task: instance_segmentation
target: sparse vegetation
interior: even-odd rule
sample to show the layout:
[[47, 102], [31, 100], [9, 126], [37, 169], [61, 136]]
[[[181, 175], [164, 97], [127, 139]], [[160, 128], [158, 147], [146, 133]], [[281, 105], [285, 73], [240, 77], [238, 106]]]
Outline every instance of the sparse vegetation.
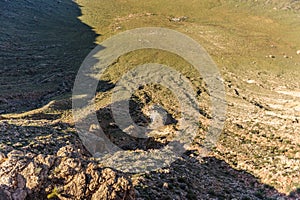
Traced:
[[[198, 0], [189, 2], [185, 0], [176, 0], [167, 3], [162, 0], [141, 1], [137, 0], [118, 0], [102, 1], [98, 0], [30, 1], [17, 0], [0, 2], [5, 11], [0, 17], [0, 58], [3, 66], [0, 70], [0, 176], [7, 177], [0, 180], [0, 196], [6, 194], [25, 196], [40, 199], [60, 198], [60, 190], [47, 181], [51, 180], [61, 185], [68, 185], [64, 189], [65, 199], [72, 199], [76, 193], [78, 198], [106, 195], [113, 199], [135, 199], [135, 196], [144, 199], [256, 199], [300, 198], [299, 184], [300, 148], [299, 134], [300, 129], [299, 120], [300, 57], [297, 53], [300, 47], [300, 5], [299, 1], [281, 0], [240, 1], [236, 0]], [[145, 112], [153, 105], [162, 105], [169, 115], [171, 123], [161, 131], [169, 131], [167, 135], [154, 135], [152, 139], [142, 140], [127, 136], [119, 129], [112, 118], [110, 107], [112, 88], [124, 74], [140, 64], [149, 63], [160, 63], [174, 68], [191, 82], [201, 109], [196, 136], [187, 154], [163, 170], [138, 174], [126, 174], [119, 183], [116, 174], [121, 173], [105, 168], [106, 162], [96, 164], [99, 160], [91, 158], [79, 138], [74, 126], [70, 96], [76, 73], [83, 59], [93, 47], [111, 36], [129, 29], [149, 26], [170, 28], [185, 34], [197, 41], [206, 49], [218, 66], [224, 80], [228, 106], [225, 126], [216, 146], [212, 150], [207, 157], [201, 158], [201, 148], [212, 117], [210, 97], [206, 84], [190, 63], [182, 58], [172, 53], [154, 49], [138, 50], [119, 57], [108, 69], [101, 78], [95, 98], [97, 114], [101, 126], [111, 141], [119, 146], [132, 152], [140, 150], [159, 149], [172, 140], [181, 113], [176, 95], [166, 88], [157, 84], [149, 84], [137, 89], [131, 99], [132, 116], [137, 123], [144, 126], [150, 122]], [[25, 166], [24, 160], [33, 164], [28, 171], [4, 171], [13, 167], [8, 164], [13, 161], [16, 166]], [[28, 179], [33, 175], [38, 181], [33, 193], [29, 193], [23, 179], [34, 185], [36, 179]], [[10, 172], [16, 182], [8, 183]], [[29, 154], [14, 157], [11, 152], [18, 155], [22, 152]], [[74, 154], [80, 158], [80, 162], [74, 158], [68, 159]], [[147, 162], [141, 164], [142, 168], [147, 169]], [[136, 188], [133, 196], [131, 185]], [[99, 172], [103, 173], [100, 181]], [[46, 9], [37, 12], [42, 7]]]

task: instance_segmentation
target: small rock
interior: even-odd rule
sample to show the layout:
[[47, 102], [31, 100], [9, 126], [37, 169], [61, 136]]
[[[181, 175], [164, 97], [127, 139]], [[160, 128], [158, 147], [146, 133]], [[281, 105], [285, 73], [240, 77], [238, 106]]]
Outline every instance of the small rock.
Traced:
[[175, 22], [181, 22], [186, 20], [187, 19], [189, 18], [185, 16], [181, 16], [183, 17], [174, 17], [169, 19], [170, 21]]
[[163, 184], [163, 188], [167, 189], [169, 186], [167, 182], [164, 182]]
[[73, 146], [71, 145], [67, 145], [67, 146], [60, 148], [57, 153], [57, 156], [62, 157], [71, 157], [73, 156], [74, 158], [74, 154], [75, 150]]
[[25, 154], [21, 151], [17, 150], [12, 150], [14, 151], [9, 152], [7, 155], [8, 158], [12, 158], [23, 157], [24, 155]]
[[300, 55], [300, 50], [297, 50], [296, 54], [299, 55]]
[[156, 15], [153, 13], [147, 13], [144, 15], [149, 16]]
[[[14, 144], [13, 143], [13, 147], [20, 147], [24, 145], [20, 142], [18, 142]], [[16, 134], [17, 138], [19, 135], [17, 132]]]
[[255, 80], [250, 80], [252, 79], [245, 81], [250, 84], [256, 83], [255, 82]]
[[275, 58], [275, 55], [270, 55], [268, 56], [265, 57], [271, 58]]

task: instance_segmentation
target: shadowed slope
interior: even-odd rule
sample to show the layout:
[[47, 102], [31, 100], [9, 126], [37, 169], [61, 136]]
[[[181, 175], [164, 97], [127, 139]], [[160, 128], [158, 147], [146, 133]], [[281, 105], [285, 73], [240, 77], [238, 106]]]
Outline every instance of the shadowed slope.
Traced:
[[0, 1], [1, 12], [0, 17], [0, 58], [1, 62], [0, 69], [0, 113], [18, 112], [32, 109], [46, 103], [53, 97], [70, 91], [77, 71], [81, 63], [87, 54], [94, 46], [94, 42], [96, 35], [89, 26], [82, 23], [78, 18], [82, 14], [77, 4], [70, 0], [56, 1], [58, 0], [45, 1], [41, 0], [29, 1], [18, 0], [14, 1]]

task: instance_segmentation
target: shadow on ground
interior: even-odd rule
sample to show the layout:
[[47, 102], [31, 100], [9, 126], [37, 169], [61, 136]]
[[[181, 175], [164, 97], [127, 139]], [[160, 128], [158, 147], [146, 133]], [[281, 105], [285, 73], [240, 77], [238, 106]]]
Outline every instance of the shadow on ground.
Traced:
[[76, 132], [71, 129], [69, 124], [61, 123], [62, 122], [54, 123], [50, 126], [45, 124], [44, 122], [37, 122], [29, 124], [16, 124], [11, 121], [0, 121], [0, 153], [6, 154], [14, 150], [17, 150], [39, 154], [50, 155], [54, 155], [61, 148], [67, 145], [72, 144], [77, 148], [82, 150], [83, 154], [87, 156], [91, 156], [90, 155], [83, 146]]
[[139, 179], [139, 183], [136, 188], [140, 197], [143, 199], [188, 199], [193, 200], [197, 199], [201, 200], [208, 199], [241, 199], [245, 200], [262, 199], [299, 199], [300, 195], [299, 189], [291, 193], [287, 196], [279, 192], [271, 186], [261, 183], [260, 180], [245, 171], [234, 169], [224, 161], [213, 157], [197, 158], [195, 152], [187, 152], [181, 158], [172, 164], [170, 168], [165, 169], [158, 172], [153, 172], [145, 174], [142, 178]]
[[77, 4], [71, 0], [53, 0], [49, 1], [39, 0], [17, 0], [15, 1], [0, 1], [1, 12], [0, 17], [0, 58], [1, 62], [0, 75], [0, 113], [20, 112], [33, 109], [45, 104], [52, 98], [62, 94], [70, 93], [77, 72], [82, 62], [91, 49], [95, 47], [94, 41], [97, 36], [91, 28], [81, 22], [78, 17], [82, 14]]
[[[142, 175], [126, 174], [131, 175], [136, 186], [136, 196], [142, 199], [226, 199], [280, 199], [299, 199], [300, 195], [299, 189], [287, 196], [279, 192], [271, 186], [261, 183], [259, 179], [247, 172], [242, 170], [236, 170], [224, 161], [213, 157], [200, 158], [197, 151], [188, 151], [183, 155], [169, 167], [155, 172], [146, 173]], [[68, 145], [72, 145], [75, 149], [79, 149], [87, 159], [90, 155], [82, 144], [77, 134], [70, 128], [71, 124], [59, 123], [48, 126], [25, 125], [21, 126], [15, 125], [10, 122], [2, 121], [0, 127], [2, 147], [4, 143], [6, 147], [0, 151], [6, 154], [14, 149], [39, 154], [50, 155], [54, 155], [62, 148]], [[109, 107], [105, 107], [97, 112], [98, 116], [102, 116], [102, 125], [106, 134], [111, 141], [123, 149], [129, 149], [133, 151], [137, 149], [142, 149], [146, 150], [154, 148], [160, 148], [162, 144], [154, 141], [150, 139], [142, 141], [128, 136], [119, 129], [113, 125], [113, 121], [111, 119]], [[45, 195], [43, 188], [39, 188], [39, 192], [32, 195]], [[149, 123], [145, 117], [145, 121], [139, 123]], [[37, 196], [42, 200], [46, 196]], [[45, 182], [41, 186], [49, 184]], [[6, 188], [6, 186], [0, 186], [0, 188]], [[11, 188], [8, 190], [15, 190]]]

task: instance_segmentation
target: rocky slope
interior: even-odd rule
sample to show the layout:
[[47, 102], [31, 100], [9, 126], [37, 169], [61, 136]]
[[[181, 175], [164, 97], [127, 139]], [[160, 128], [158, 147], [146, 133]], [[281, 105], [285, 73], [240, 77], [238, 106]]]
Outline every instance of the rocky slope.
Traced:
[[[182, 1], [176, 1], [168, 7], [162, 6], [159, 0], [147, 3], [132, 0], [128, 3], [116, 0], [111, 2], [78, 0], [77, 2], [67, 1], [27, 1], [1, 1], [0, 6], [3, 11], [0, 15], [0, 57], [1, 61], [0, 88], [0, 199], [179, 199], [300, 199], [299, 185], [300, 179], [300, 85], [299, 81], [300, 69], [300, 56], [296, 53], [300, 46], [298, 31], [299, 1], [203, 1], [193, 6]], [[157, 103], [163, 105], [171, 117], [168, 126], [157, 135], [143, 141], [129, 136], [116, 127], [111, 115], [109, 96], [113, 87], [120, 75], [133, 66], [146, 62], [150, 63], [153, 58], [179, 69], [195, 87], [201, 113], [199, 130], [193, 144], [177, 161], [162, 169], [140, 173], [126, 173], [107, 167], [109, 161], [100, 161], [93, 158], [83, 145], [74, 127], [71, 111], [70, 93], [76, 72], [87, 53], [98, 43], [112, 35], [125, 30], [148, 25], [169, 27], [189, 35], [201, 43], [213, 57], [220, 69], [226, 90], [227, 112], [225, 126], [215, 148], [202, 158], [201, 150], [205, 133], [210, 121], [210, 95], [202, 78], [195, 76], [188, 66], [182, 70], [180, 66], [185, 62], [164, 52], [149, 51], [147, 55], [143, 51], [121, 57], [104, 76], [96, 96], [97, 115], [101, 126], [113, 142], [129, 152], [139, 152], [143, 150], [159, 149], [172, 140], [164, 131], [176, 130], [179, 115], [176, 110], [177, 104], [172, 101], [173, 97], [165, 88], [152, 85], [137, 89], [131, 105], [133, 118], [141, 125], [147, 125], [150, 119], [146, 109]], [[82, 6], [80, 12], [77, 3]], [[180, 4], [182, 11], [177, 10]]]

